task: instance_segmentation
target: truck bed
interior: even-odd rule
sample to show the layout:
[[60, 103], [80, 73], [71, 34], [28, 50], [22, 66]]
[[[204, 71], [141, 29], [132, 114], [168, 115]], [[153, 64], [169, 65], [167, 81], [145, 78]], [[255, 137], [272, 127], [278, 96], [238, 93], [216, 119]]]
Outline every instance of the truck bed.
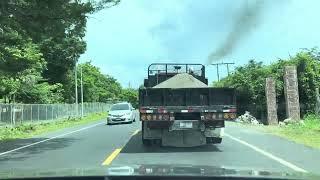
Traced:
[[150, 106], [156, 107], [160, 106], [173, 107], [178, 107], [182, 108], [187, 106], [198, 107], [208, 106], [212, 106], [216, 108], [223, 107], [220, 105], [235, 105], [236, 103], [235, 94], [235, 90], [231, 88], [219, 88], [208, 87], [204, 88], [179, 88], [175, 89], [169, 88], [149, 88], [139, 89], [139, 103], [140, 107], [152, 107]]

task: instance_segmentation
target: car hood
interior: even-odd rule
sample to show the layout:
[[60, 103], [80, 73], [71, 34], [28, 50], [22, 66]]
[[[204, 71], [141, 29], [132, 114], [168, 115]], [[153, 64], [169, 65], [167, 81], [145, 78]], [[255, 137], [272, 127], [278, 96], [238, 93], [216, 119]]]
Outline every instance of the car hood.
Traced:
[[123, 115], [127, 113], [130, 113], [132, 111], [128, 110], [115, 110], [113, 111], [109, 111], [109, 114], [112, 115]]
[[45, 170], [23, 169], [13, 169], [9, 171], [0, 171], [0, 179], [5, 178], [31, 178], [38, 177], [36, 178], [57, 177], [68, 177], [99, 176], [103, 177], [124, 176], [181, 176], [204, 177], [218, 177], [222, 176], [239, 177], [261, 177], [269, 179], [277, 178], [284, 179], [320, 179], [320, 176], [308, 173], [290, 172], [273, 172], [262, 170], [252, 170], [227, 167], [189, 165], [147, 164], [141, 165], [116, 165], [107, 167], [89, 168], [65, 169]]

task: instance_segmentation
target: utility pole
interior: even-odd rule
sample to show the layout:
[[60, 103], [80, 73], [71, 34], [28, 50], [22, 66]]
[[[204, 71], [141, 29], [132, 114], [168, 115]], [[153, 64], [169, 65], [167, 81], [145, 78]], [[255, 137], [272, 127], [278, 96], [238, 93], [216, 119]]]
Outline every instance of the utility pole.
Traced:
[[84, 110], [83, 97], [83, 77], [82, 66], [80, 69], [80, 74], [81, 78], [80, 82], [81, 80], [81, 116], [83, 119], [84, 114]]
[[230, 75], [229, 66], [229, 65], [233, 65], [236, 63], [225, 63], [224, 62], [220, 63], [210, 64], [216, 66], [217, 71], [217, 75], [218, 81], [220, 81], [219, 70], [219, 66], [221, 65], [225, 65], [227, 68], [228, 75]]
[[77, 81], [77, 64], [75, 64], [75, 98], [76, 112], [76, 116], [78, 116], [78, 96]]
[[218, 83], [220, 81], [219, 74], [219, 66], [220, 65], [216, 64], [217, 73]]

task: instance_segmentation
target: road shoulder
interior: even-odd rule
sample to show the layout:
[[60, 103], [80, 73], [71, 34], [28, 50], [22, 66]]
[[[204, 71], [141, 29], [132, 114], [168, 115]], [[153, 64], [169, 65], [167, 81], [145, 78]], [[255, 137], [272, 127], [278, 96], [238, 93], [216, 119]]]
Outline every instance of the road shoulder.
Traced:
[[320, 150], [302, 145], [275, 135], [269, 133], [258, 131], [258, 130], [241, 125], [229, 121], [226, 125], [226, 132], [237, 138], [245, 141], [260, 148], [292, 163], [309, 171], [320, 172], [319, 159], [320, 161]]

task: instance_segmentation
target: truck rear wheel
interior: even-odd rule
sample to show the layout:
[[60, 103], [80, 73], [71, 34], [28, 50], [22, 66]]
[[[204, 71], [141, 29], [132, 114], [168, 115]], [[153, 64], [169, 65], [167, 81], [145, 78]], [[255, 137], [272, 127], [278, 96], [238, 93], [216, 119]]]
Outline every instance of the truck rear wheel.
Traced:
[[143, 123], [146, 123], [142, 121], [141, 125], [142, 123], [142, 129], [141, 127], [142, 131], [141, 129], [142, 135], [141, 133], [142, 138], [141, 136], [142, 140], [142, 144], [146, 146], [148, 146], [152, 145], [152, 141], [149, 139], [145, 139], [144, 136], [144, 130], [145, 124]]

